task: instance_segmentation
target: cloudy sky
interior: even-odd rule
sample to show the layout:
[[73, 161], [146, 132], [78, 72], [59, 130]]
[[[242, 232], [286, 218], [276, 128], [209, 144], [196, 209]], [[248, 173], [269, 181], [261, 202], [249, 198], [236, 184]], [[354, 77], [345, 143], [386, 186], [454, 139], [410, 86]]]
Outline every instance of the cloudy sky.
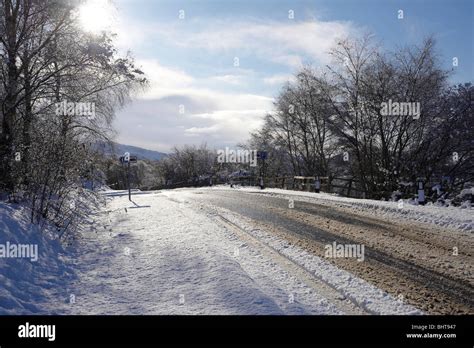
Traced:
[[[371, 31], [386, 49], [390, 49], [409, 44], [419, 43], [424, 36], [434, 33], [444, 68], [452, 69], [452, 57], [458, 57], [459, 63], [452, 78], [452, 82], [473, 81], [473, 43], [469, 39], [473, 34], [473, 2], [469, 0], [414, 0], [406, 1], [384, 0], [317, 0], [299, 1], [263, 0], [200, 0], [190, 1], [114, 0], [113, 30], [118, 33], [117, 44], [121, 50], [131, 50], [138, 64], [146, 73], [151, 82], [149, 90], [135, 98], [131, 104], [117, 114], [115, 125], [118, 132], [117, 142], [165, 152], [175, 145], [207, 143], [210, 147], [221, 148], [245, 141], [249, 133], [260, 125], [263, 116], [272, 109], [272, 102], [282, 85], [306, 62], [318, 67], [330, 62], [327, 53], [337, 38]], [[404, 10], [404, 20], [397, 19], [399, 9]], [[289, 18], [289, 11], [293, 11], [295, 18]]]

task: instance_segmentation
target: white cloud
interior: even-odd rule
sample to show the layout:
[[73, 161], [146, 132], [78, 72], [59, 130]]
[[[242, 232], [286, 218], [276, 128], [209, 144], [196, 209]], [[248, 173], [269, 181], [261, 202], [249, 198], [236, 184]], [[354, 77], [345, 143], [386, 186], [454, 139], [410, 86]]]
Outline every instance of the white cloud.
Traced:
[[[117, 114], [116, 125], [120, 132], [118, 139], [119, 142], [146, 147], [161, 151], [168, 151], [175, 145], [206, 142], [211, 146], [233, 145], [247, 140], [250, 132], [255, 130], [262, 124], [263, 118], [273, 107], [273, 99], [268, 97], [250, 94], [238, 93], [225, 93], [215, 90], [190, 87], [181, 89], [161, 89], [158, 95], [149, 95], [145, 98], [139, 99]], [[185, 106], [185, 114], [179, 114], [179, 105]], [[159, 144], [163, 147], [151, 146], [148, 144]], [[137, 123], [143, 127], [136, 127]], [[155, 94], [158, 89], [154, 89]]]
[[268, 85], [282, 85], [285, 83], [290, 81], [290, 82], [295, 80], [294, 75], [288, 74], [277, 74], [265, 78], [264, 77], [263, 82]]
[[240, 75], [236, 75], [228, 74], [227, 75], [223, 75], [212, 77], [211, 76], [211, 81], [213, 80], [218, 82], [222, 82], [233, 85], [242, 85], [244, 82], [244, 77]]
[[303, 59], [301, 56], [293, 54], [288, 54], [290, 55], [284, 54], [277, 54], [279, 55], [275, 55], [271, 56], [270, 60], [273, 62], [288, 66], [294, 69], [300, 69], [303, 65]]
[[[235, 91], [223, 92], [218, 86], [213, 88], [205, 86], [211, 82], [224, 84], [240, 82], [253, 72], [246, 71], [241, 75], [228, 74], [211, 77], [195, 78], [179, 68], [162, 66], [157, 60], [139, 60], [138, 63], [146, 73], [150, 81], [150, 88], [130, 105], [117, 114], [116, 124], [119, 131], [118, 141], [148, 148], [152, 144], [152, 149], [163, 151], [168, 151], [175, 145], [181, 145], [192, 142], [196, 143], [207, 142], [211, 146], [221, 146], [225, 144], [233, 144], [244, 141], [248, 138], [249, 132], [260, 126], [264, 115], [273, 108], [273, 99], [265, 96]], [[156, 148], [154, 144], [167, 144], [166, 147]], [[184, 114], [179, 113], [181, 105], [184, 107]]]
[[[156, 25], [152, 27], [145, 25], [144, 30], [151, 32], [148, 34], [177, 47], [206, 49], [215, 52], [235, 52], [236, 55], [250, 53], [256, 54], [259, 58], [286, 64], [292, 67], [301, 63], [301, 56], [307, 56], [324, 63], [328, 61], [328, 52], [337, 39], [358, 31], [350, 22], [315, 20], [294, 23], [270, 21], [263, 24], [259, 23], [238, 21], [230, 22], [213, 21], [203, 25], [196, 24], [196, 28], [202, 28], [190, 33], [179, 26], [173, 25], [162, 26]], [[128, 33], [124, 35], [134, 35]]]
[[[237, 105], [238, 109], [213, 109], [207, 112], [200, 112], [189, 106], [185, 115], [180, 115], [173, 104], [179, 100], [169, 100], [165, 98], [160, 100], [139, 100], [117, 114], [116, 124], [118, 128], [126, 131], [120, 132], [117, 140], [122, 143], [145, 147], [161, 151], [169, 151], [175, 145], [190, 144], [190, 136], [192, 139], [191, 143], [198, 143], [207, 142], [209, 146], [214, 147], [239, 143], [247, 140], [250, 132], [255, 130], [261, 126], [268, 109], [259, 109], [260, 100], [255, 99], [256, 105], [246, 103]], [[155, 146], [150, 144], [160, 144], [160, 148]], [[136, 123], [143, 126], [137, 128]], [[240, 97], [235, 94], [236, 99]]]
[[[180, 52], [204, 51], [203, 57], [225, 54], [241, 57], [241, 64], [251, 61], [249, 66], [242, 65], [237, 71], [226, 70], [209, 60], [208, 65], [199, 75], [175, 66], [165, 66], [156, 59], [139, 59], [138, 64], [145, 72], [150, 81], [150, 87], [147, 92], [119, 114], [116, 123], [120, 132], [119, 141], [163, 151], [169, 151], [173, 145], [182, 145], [190, 142], [199, 143], [205, 141], [213, 147], [245, 141], [251, 131], [255, 130], [262, 124], [263, 116], [273, 110], [273, 99], [264, 95], [259, 95], [259, 91], [275, 87], [292, 78], [289, 72], [299, 68], [307, 58], [317, 63], [327, 63], [329, 59], [328, 52], [337, 38], [344, 37], [355, 30], [350, 22], [325, 22], [317, 20], [302, 22], [271, 21], [265, 22], [209, 20], [205, 19], [187, 20], [186, 25], [165, 23], [135, 23], [133, 19], [127, 20], [119, 31], [119, 45], [123, 50], [130, 49], [136, 52], [145, 52], [147, 57], [154, 53], [151, 42], [157, 42], [168, 49], [176, 48]], [[267, 73], [261, 69], [256, 73], [251, 65], [256, 59], [280, 64], [287, 67], [278, 72]], [[179, 114], [179, 105], [185, 106], [185, 115]], [[253, 86], [252, 93], [245, 89]]]
[[228, 144], [234, 144], [248, 140], [249, 132], [257, 130], [263, 124], [263, 116], [268, 112], [265, 110], [252, 109], [250, 110], [219, 110], [211, 113], [197, 114], [193, 115], [193, 118], [198, 118], [205, 119], [212, 122], [212, 126], [201, 127], [197, 126], [191, 127], [185, 130], [185, 134], [194, 136], [198, 135], [203, 136], [203, 140], [207, 137], [212, 137], [211, 142], [210, 143], [215, 145]]
[[178, 68], [166, 67], [160, 64], [157, 60], [143, 59], [137, 60], [136, 64], [145, 72], [150, 84], [150, 88], [146, 91], [145, 96], [151, 96], [162, 95], [162, 92], [166, 90], [174, 90], [191, 86], [195, 82], [194, 78]]
[[214, 126], [206, 127], [192, 127], [184, 130], [186, 134], [196, 135], [200, 135], [205, 134], [203, 135], [215, 134], [219, 132], [220, 132], [220, 127], [217, 125], [212, 125]]
[[186, 20], [186, 27], [179, 23], [159, 23], [137, 22], [129, 18], [121, 21], [118, 30], [118, 46], [124, 49], [135, 49], [151, 41], [165, 43], [170, 46], [185, 48], [197, 48], [215, 52], [235, 52], [236, 55], [250, 53], [257, 55], [260, 59], [286, 64], [291, 67], [299, 66], [302, 57], [307, 56], [320, 62], [324, 63], [328, 62], [328, 52], [338, 38], [358, 33], [359, 29], [350, 22], [344, 21], [325, 21], [314, 18], [310, 20], [297, 22], [285, 21], [274, 21], [260, 22], [240, 20], [209, 20], [209, 18]]

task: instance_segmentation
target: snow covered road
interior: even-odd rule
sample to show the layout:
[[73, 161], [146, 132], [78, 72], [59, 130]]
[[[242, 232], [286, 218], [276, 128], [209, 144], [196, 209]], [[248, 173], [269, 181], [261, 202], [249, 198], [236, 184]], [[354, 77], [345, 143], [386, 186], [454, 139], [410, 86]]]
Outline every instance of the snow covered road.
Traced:
[[[92, 210], [72, 247], [65, 249], [46, 235], [54, 236], [54, 226], [41, 232], [38, 226], [29, 224], [28, 211], [23, 207], [0, 206], [6, 213], [0, 215], [0, 239], [6, 243], [33, 243], [38, 248], [38, 260], [11, 258], [0, 259], [0, 314], [314, 314], [329, 315], [352, 314], [473, 314], [474, 308], [473, 218], [473, 210], [407, 206], [400, 210], [395, 202], [361, 201], [326, 195], [276, 190], [213, 188], [167, 190], [151, 192], [134, 192], [132, 203], [125, 191], [104, 191], [106, 206]], [[326, 248], [334, 243], [345, 246], [364, 247], [360, 255], [327, 256]]]
[[84, 252], [78, 264], [80, 274], [78, 282], [71, 290], [75, 297], [75, 304], [70, 307], [74, 314], [308, 314], [314, 313], [329, 314], [341, 313], [337, 308], [285, 271], [277, 268], [256, 251], [249, 249], [245, 242], [227, 231], [212, 218], [187, 208], [175, 198], [170, 199], [164, 193], [134, 195], [133, 200], [137, 206], [129, 202], [126, 195], [114, 197], [94, 224], [94, 228], [84, 242]]
[[190, 200], [191, 195], [203, 193], [193, 189], [134, 194], [132, 203], [124, 192], [112, 191], [107, 193], [108, 203], [106, 208], [91, 219], [90, 230], [83, 234], [75, 266], [78, 278], [67, 289], [72, 300], [63, 309], [70, 314], [322, 314], [416, 314], [420, 311], [348, 272], [338, 268], [328, 262], [297, 247], [283, 244], [274, 236], [252, 226], [252, 222], [230, 211], [199, 204]]

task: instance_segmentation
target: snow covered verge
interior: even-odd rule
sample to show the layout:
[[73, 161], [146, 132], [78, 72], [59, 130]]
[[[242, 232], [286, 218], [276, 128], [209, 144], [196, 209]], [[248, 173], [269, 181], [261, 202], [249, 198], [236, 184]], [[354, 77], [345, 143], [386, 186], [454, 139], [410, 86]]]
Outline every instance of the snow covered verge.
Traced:
[[356, 199], [343, 197], [333, 194], [304, 192], [279, 189], [266, 189], [262, 191], [258, 188], [252, 187], [239, 187], [231, 188], [228, 186], [216, 186], [206, 189], [220, 189], [239, 190], [256, 193], [270, 194], [276, 197], [288, 199], [290, 195], [293, 200], [314, 203], [321, 203], [341, 205], [355, 212], [353, 213], [382, 217], [391, 221], [398, 221], [402, 218], [406, 220], [416, 221], [423, 224], [430, 224], [461, 231], [474, 233], [474, 207], [443, 207], [430, 204], [424, 206], [411, 204], [407, 200], [402, 203], [398, 202]]
[[[88, 190], [75, 190], [67, 202], [70, 207], [64, 219], [66, 228], [59, 228], [51, 222], [43, 220], [38, 224], [31, 224], [31, 209], [23, 203], [15, 204], [0, 203], [0, 315], [32, 315], [37, 314], [48, 315], [64, 313], [60, 305], [68, 301], [67, 285], [75, 276], [74, 268], [71, 261], [75, 256], [74, 245], [76, 241], [77, 233], [84, 228], [83, 221], [85, 217], [93, 211], [100, 208], [103, 203], [102, 197]], [[105, 191], [108, 187], [101, 187], [99, 191]]]
[[0, 315], [58, 314], [50, 309], [52, 303], [61, 301], [64, 284], [73, 274], [72, 270], [65, 264], [65, 251], [59, 241], [54, 239], [54, 227], [45, 225], [42, 230], [39, 225], [30, 224], [30, 211], [22, 205], [0, 203]]

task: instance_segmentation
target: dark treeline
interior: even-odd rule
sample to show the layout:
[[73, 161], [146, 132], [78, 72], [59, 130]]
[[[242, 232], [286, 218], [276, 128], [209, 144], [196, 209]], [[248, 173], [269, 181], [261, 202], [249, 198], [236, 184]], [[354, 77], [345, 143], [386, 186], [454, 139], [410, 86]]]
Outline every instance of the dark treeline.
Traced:
[[[146, 83], [142, 72], [136, 68], [131, 57], [119, 57], [113, 44], [113, 36], [109, 33], [93, 34], [85, 33], [77, 24], [77, 11], [80, 1], [0, 0], [0, 159], [0, 191], [5, 193], [11, 201], [26, 200], [30, 203], [33, 223], [42, 218], [54, 219], [68, 214], [74, 206], [69, 203], [71, 192], [81, 187], [84, 180], [92, 180], [94, 175], [99, 174], [100, 157], [92, 145], [99, 139], [107, 139], [112, 133], [111, 124], [115, 110], [124, 104], [132, 91]], [[94, 113], [82, 114], [75, 109], [58, 111], [58, 106], [66, 103], [94, 105]]]
[[[474, 89], [470, 83], [453, 86], [448, 83], [449, 72], [442, 69], [435, 53], [434, 42], [431, 38], [424, 41], [420, 47], [406, 47], [394, 52], [385, 52], [368, 37], [356, 40], [352, 39], [341, 40], [331, 52], [332, 63], [324, 69], [316, 70], [309, 66], [301, 70], [295, 77], [294, 81], [286, 84], [274, 103], [276, 111], [266, 116], [264, 126], [252, 135], [249, 147], [269, 151], [268, 175], [293, 175], [333, 177], [352, 177], [357, 180], [359, 189], [369, 198], [388, 198], [403, 185], [421, 180], [427, 183], [444, 181], [448, 191], [457, 192], [474, 179], [474, 140], [472, 131], [474, 127], [472, 98]], [[392, 114], [383, 113], [383, 103], [411, 103], [414, 107], [411, 114], [403, 114], [394, 108]], [[417, 103], [420, 108], [419, 113], [415, 112]]]
[[[164, 158], [159, 161], [141, 160], [136, 164], [130, 167], [130, 177], [132, 187], [144, 190], [149, 190], [166, 187], [172, 185], [192, 185], [197, 180], [207, 180], [209, 183], [209, 178], [216, 175], [224, 167], [216, 162], [216, 153], [205, 144], [199, 146], [193, 145], [187, 145], [180, 147], [174, 147], [170, 153]], [[104, 170], [107, 185], [115, 189], [127, 189], [127, 166], [121, 164], [115, 159], [111, 159], [105, 162]]]

